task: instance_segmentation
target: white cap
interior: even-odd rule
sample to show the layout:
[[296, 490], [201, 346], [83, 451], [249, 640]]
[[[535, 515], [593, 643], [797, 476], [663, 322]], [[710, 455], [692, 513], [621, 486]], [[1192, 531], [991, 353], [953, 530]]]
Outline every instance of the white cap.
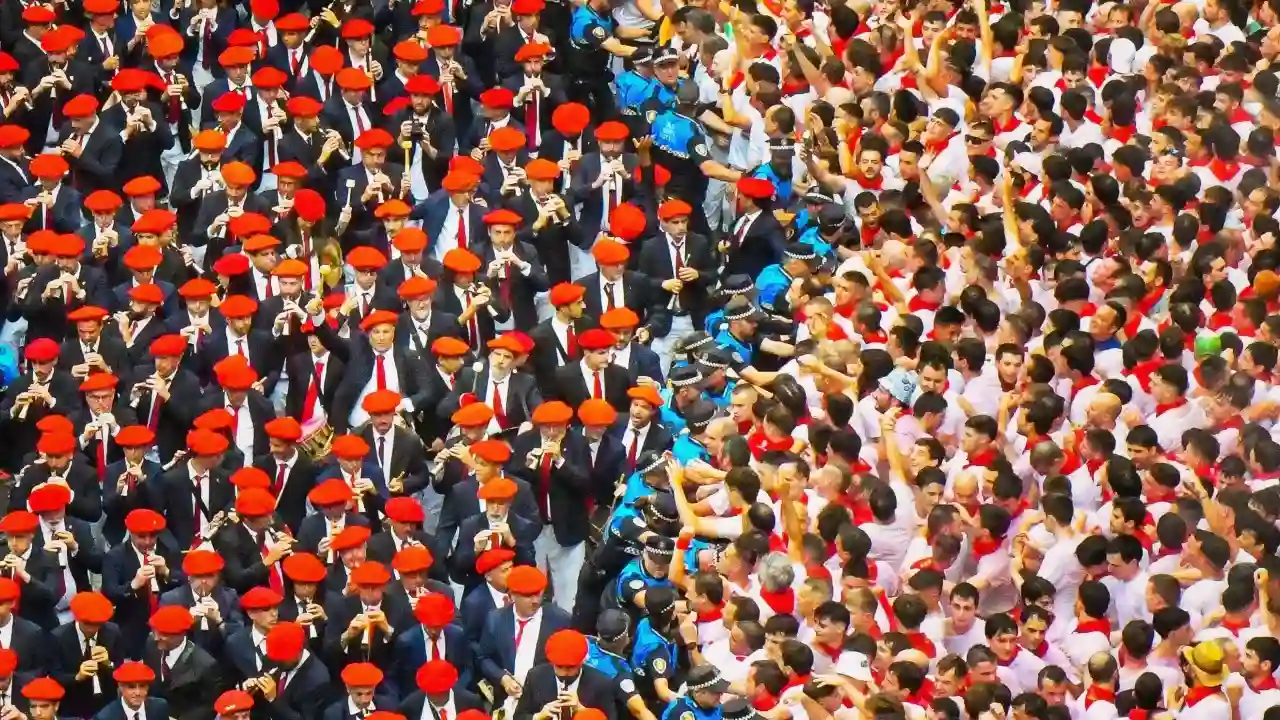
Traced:
[[1133, 73], [1133, 63], [1137, 50], [1133, 43], [1128, 38], [1114, 37], [1111, 42], [1108, 54], [1108, 62], [1114, 73], [1121, 75], [1128, 75]]
[[847, 651], [842, 653], [835, 665], [835, 672], [840, 675], [865, 682], [873, 682], [868, 655], [855, 651]]

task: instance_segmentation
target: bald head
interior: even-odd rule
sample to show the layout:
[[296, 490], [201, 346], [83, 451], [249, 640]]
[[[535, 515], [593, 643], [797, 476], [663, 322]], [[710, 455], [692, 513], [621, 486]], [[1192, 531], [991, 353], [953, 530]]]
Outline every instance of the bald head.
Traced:
[[1111, 393], [1099, 392], [1092, 399], [1088, 407], [1088, 415], [1097, 421], [1112, 422], [1118, 418], [1123, 406], [1119, 397]]

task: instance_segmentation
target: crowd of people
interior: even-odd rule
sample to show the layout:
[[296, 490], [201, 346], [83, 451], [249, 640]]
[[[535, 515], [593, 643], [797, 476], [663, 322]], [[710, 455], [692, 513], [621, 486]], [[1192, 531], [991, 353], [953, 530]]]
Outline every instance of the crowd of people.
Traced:
[[1280, 720], [1280, 65], [1280, 0], [724, 0], [0, 0], [0, 576], [0, 720], [348, 720]]

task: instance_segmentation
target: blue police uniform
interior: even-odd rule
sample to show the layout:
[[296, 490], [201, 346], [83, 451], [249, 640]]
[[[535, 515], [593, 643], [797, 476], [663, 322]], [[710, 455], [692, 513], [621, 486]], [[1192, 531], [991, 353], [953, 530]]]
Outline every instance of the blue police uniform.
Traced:
[[640, 111], [646, 118], [655, 117], [660, 112], [668, 110], [674, 110], [677, 100], [677, 90], [685, 81], [678, 82], [677, 89], [670, 88], [655, 80], [652, 92], [641, 102]]
[[727, 409], [730, 403], [732, 393], [736, 385], [737, 380], [726, 378], [724, 386], [719, 392], [714, 392], [710, 389], [704, 390], [702, 394], [704, 398], [710, 401], [720, 409]]
[[[812, 247], [817, 254], [822, 257], [828, 257], [834, 254], [834, 248], [822, 238], [817, 225], [811, 225], [807, 227], [800, 223], [799, 216], [796, 217], [796, 226], [804, 228], [797, 238], [797, 242]], [[807, 209], [801, 212], [807, 213]]]
[[788, 207], [794, 196], [794, 190], [791, 180], [781, 178], [771, 163], [766, 163], [749, 172], [749, 177], [761, 178], [767, 180], [773, 185], [777, 200], [776, 207]]
[[615, 596], [619, 606], [631, 610], [635, 610], [634, 598], [639, 592], [656, 587], [674, 587], [668, 578], [655, 578], [645, 570], [642, 557], [636, 557], [627, 564], [619, 574], [614, 584]]
[[723, 308], [714, 311], [708, 314], [704, 321], [704, 329], [709, 335], [716, 336], [722, 329], [727, 327], [728, 323], [724, 316]]
[[787, 274], [780, 264], [774, 264], [765, 267], [755, 281], [759, 300], [762, 307], [771, 312], [774, 306], [775, 300], [780, 293], [785, 294], [790, 287], [793, 279]]
[[687, 424], [684, 418], [674, 406], [674, 394], [670, 388], [665, 388], [659, 392], [664, 402], [659, 411], [659, 417], [660, 421], [673, 435], [677, 435], [685, 429]]
[[588, 636], [588, 654], [584, 665], [599, 671], [611, 680], [614, 689], [615, 699], [620, 710], [625, 707], [630, 698], [638, 694], [633, 672], [629, 660], [601, 648], [597, 637]]
[[585, 3], [575, 8], [571, 17], [569, 31], [570, 51], [567, 66], [574, 68], [573, 78], [576, 90], [575, 99], [581, 98], [585, 95], [595, 111], [602, 115], [612, 112], [613, 94], [610, 84], [612, 55], [600, 46], [614, 35], [615, 22], [611, 16], [602, 16]]
[[[754, 351], [751, 345], [745, 343], [734, 336], [727, 327], [715, 336], [715, 342], [717, 346], [725, 348], [729, 350], [736, 355], [735, 362], [740, 362], [749, 365], [752, 361]], [[760, 286], [758, 280], [756, 285]]]
[[702, 217], [701, 202], [705, 197], [708, 179], [700, 169], [702, 163], [711, 159], [707, 137], [704, 129], [697, 121], [672, 109], [667, 109], [658, 113], [650, 122], [650, 133], [653, 138], [654, 162], [670, 170], [671, 178], [665, 189], [668, 197], [677, 197], [689, 201], [698, 217]]
[[719, 706], [709, 709], [703, 709], [687, 695], [676, 698], [669, 704], [661, 717], [661, 720], [721, 720], [721, 711]]
[[686, 432], [676, 438], [673, 444], [672, 452], [674, 459], [678, 461], [681, 466], [685, 466], [694, 459], [710, 463], [711, 457], [706, 448]]
[[651, 709], [660, 705], [652, 684], [658, 679], [672, 680], [677, 671], [678, 646], [675, 641], [665, 637], [652, 627], [650, 618], [646, 617], [638, 623], [631, 660], [641, 695]]
[[647, 78], [640, 75], [633, 70], [618, 75], [615, 81], [619, 107], [622, 113], [628, 115], [636, 115], [640, 113], [640, 108], [653, 94], [660, 83], [652, 77]]

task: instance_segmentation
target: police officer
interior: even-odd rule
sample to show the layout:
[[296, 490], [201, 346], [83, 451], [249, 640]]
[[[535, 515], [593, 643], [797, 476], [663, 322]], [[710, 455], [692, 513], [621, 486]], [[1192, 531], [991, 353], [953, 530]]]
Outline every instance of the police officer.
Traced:
[[668, 373], [673, 369], [688, 366], [697, 362], [699, 356], [714, 347], [714, 333], [697, 331], [681, 339], [673, 348], [673, 361]]
[[[616, 513], [609, 523], [600, 543], [588, 559], [579, 577], [579, 586], [574, 611], [574, 625], [585, 633], [595, 630], [596, 617], [600, 608], [601, 595], [630, 562], [642, 554], [646, 540], [654, 534], [673, 538], [678, 532], [679, 521], [674, 499], [669, 492], [659, 492], [637, 498], [627, 513]], [[659, 459], [665, 466], [665, 457], [659, 454]]]
[[[647, 614], [637, 625], [635, 641], [631, 656], [631, 665], [635, 673], [637, 688], [646, 705], [657, 715], [676, 695], [674, 689], [678, 687], [680, 638], [676, 606], [677, 594], [671, 586], [654, 588], [644, 594], [644, 608]], [[696, 647], [696, 626], [693, 648]]]
[[659, 419], [673, 435], [678, 435], [686, 426], [685, 412], [688, 406], [701, 397], [702, 386], [705, 380], [697, 364], [674, 368], [668, 377], [668, 387], [663, 389], [660, 394], [664, 402], [659, 411]]
[[659, 112], [674, 109], [677, 103], [677, 89], [683, 84], [680, 79], [678, 66], [680, 55], [673, 47], [665, 46], [658, 49], [653, 58], [653, 73], [655, 81], [651, 93], [643, 102], [640, 109], [646, 128], [657, 116]]
[[793, 161], [795, 154], [795, 143], [790, 137], [772, 138], [768, 141], [770, 160], [749, 172], [749, 176], [765, 179], [773, 185], [778, 206], [784, 208], [790, 207], [794, 195], [793, 178]]
[[687, 674], [685, 694], [672, 701], [667, 707], [662, 716], [662, 720], [721, 720], [720, 702], [722, 695], [728, 690], [729, 684], [714, 665], [707, 664], [694, 667]]
[[675, 545], [672, 539], [654, 534], [645, 538], [643, 552], [627, 564], [619, 574], [615, 581], [609, 584], [604, 593], [602, 601], [605, 608], [623, 608], [631, 617], [637, 617], [647, 610], [645, 598], [650, 590], [657, 588], [671, 589], [673, 586], [668, 576]]
[[675, 107], [658, 112], [650, 123], [653, 140], [652, 152], [655, 163], [671, 171], [671, 179], [665, 187], [666, 197], [682, 199], [693, 208], [690, 218], [690, 232], [708, 234], [709, 228], [703, 205], [709, 178], [736, 184], [742, 173], [726, 167], [711, 157], [705, 130], [695, 118], [698, 106], [699, 91], [695, 83], [685, 83], [677, 89]]
[[653, 47], [639, 47], [630, 60], [631, 68], [618, 75], [615, 81], [619, 109], [625, 121], [632, 130], [633, 137], [639, 137], [631, 120], [640, 116], [640, 106], [653, 95], [659, 84], [654, 77], [653, 63], [654, 55]]
[[774, 314], [790, 316], [793, 309], [787, 295], [795, 279], [806, 279], [813, 275], [812, 269], [819, 259], [818, 253], [810, 246], [797, 242], [788, 246], [783, 252], [781, 262], [767, 267], [762, 271], [756, 281], [761, 307]]
[[735, 363], [750, 365], [755, 354], [757, 343], [755, 332], [759, 324], [767, 317], [747, 299], [741, 297], [731, 298], [724, 308], [724, 317], [728, 324], [715, 337], [715, 345], [728, 349], [733, 357]]
[[672, 453], [676, 461], [683, 467], [696, 459], [709, 464], [713, 458], [702, 439], [710, 424], [719, 415], [718, 410], [712, 401], [700, 398], [683, 411], [686, 424], [686, 432], [680, 435], [673, 444]]
[[723, 411], [728, 409], [732, 392], [736, 386], [736, 379], [728, 377], [728, 371], [733, 362], [728, 350], [724, 348], [715, 348], [704, 356], [699, 362], [703, 374], [706, 379], [704, 384], [703, 397], [713, 403], [718, 409]]
[[602, 613], [597, 624], [596, 636], [588, 636], [588, 655], [585, 664], [612, 679], [619, 712], [617, 717], [625, 717], [621, 710], [626, 708], [636, 720], [655, 720], [653, 713], [649, 711], [638, 691], [629, 658], [624, 657], [630, 645], [630, 618], [620, 610], [609, 610]]
[[576, 7], [571, 18], [569, 31], [570, 49], [567, 67], [573, 68], [573, 85], [570, 92], [570, 98], [590, 107], [597, 122], [614, 115], [614, 100], [611, 85], [611, 58], [615, 56], [629, 58], [636, 52], [636, 48], [622, 43], [614, 36], [615, 22], [610, 12], [610, 0], [587, 0]]
[[[750, 298], [756, 289], [753, 279], [749, 275], [741, 274], [734, 274], [724, 279], [719, 289], [720, 294], [724, 297], [726, 303], [734, 297], [739, 296]], [[706, 332], [711, 336], [717, 335], [725, 324], [723, 307], [709, 313], [704, 321]]]
[[667, 459], [663, 451], [649, 450], [641, 453], [637, 461], [636, 469], [625, 481], [623, 495], [609, 520], [609, 527], [628, 517], [638, 516], [639, 512], [635, 505], [640, 498], [660, 493], [670, 494], [670, 479], [667, 473]]
[[843, 206], [836, 204], [831, 197], [819, 191], [811, 190], [804, 197], [805, 208], [798, 213], [794, 224], [800, 229], [796, 242], [812, 246], [821, 257], [834, 257], [834, 247], [839, 244], [844, 231], [846, 218]]

